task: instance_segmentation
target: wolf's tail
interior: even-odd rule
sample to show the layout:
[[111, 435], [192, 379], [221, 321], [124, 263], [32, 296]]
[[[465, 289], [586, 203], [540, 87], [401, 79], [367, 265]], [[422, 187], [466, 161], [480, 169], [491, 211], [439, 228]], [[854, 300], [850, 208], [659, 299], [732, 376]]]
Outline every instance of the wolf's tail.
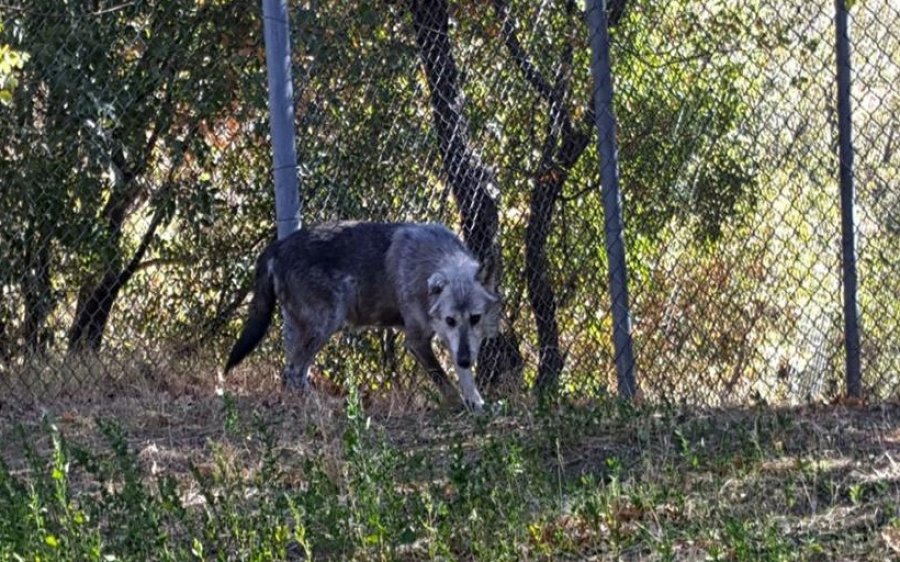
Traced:
[[231, 350], [225, 369], [225, 374], [236, 366], [257, 346], [267, 333], [276, 303], [273, 277], [269, 270], [267, 255], [263, 256], [257, 263], [253, 294], [249, 308], [249, 313], [238, 340]]

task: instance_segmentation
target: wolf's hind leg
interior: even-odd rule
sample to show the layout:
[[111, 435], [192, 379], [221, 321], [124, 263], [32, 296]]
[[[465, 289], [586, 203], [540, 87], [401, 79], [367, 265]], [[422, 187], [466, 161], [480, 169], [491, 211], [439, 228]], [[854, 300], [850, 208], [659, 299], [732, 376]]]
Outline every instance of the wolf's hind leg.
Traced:
[[293, 323], [296, 330], [288, 352], [289, 362], [282, 373], [282, 382], [285, 387], [292, 390], [307, 391], [309, 386], [308, 372], [314, 361], [315, 357], [344, 322], [346, 317], [346, 308], [345, 301], [340, 294], [335, 294], [332, 300], [319, 303], [319, 306], [301, 309], [302, 313], [293, 316]]
[[290, 354], [290, 360], [282, 373], [282, 383], [286, 388], [303, 392], [309, 389], [308, 372], [313, 363], [315, 356], [327, 342], [331, 334], [320, 330], [298, 329]]

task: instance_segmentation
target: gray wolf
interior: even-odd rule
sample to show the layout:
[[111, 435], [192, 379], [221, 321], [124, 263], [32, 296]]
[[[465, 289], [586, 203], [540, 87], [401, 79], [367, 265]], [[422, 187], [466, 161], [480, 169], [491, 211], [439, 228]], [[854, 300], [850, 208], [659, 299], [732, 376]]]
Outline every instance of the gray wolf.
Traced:
[[241, 362], [266, 335], [277, 300], [297, 331], [288, 346], [288, 364], [281, 374], [284, 386], [304, 390], [308, 387], [308, 371], [315, 357], [334, 332], [347, 327], [401, 328], [405, 335], [405, 345], [447, 401], [456, 402], [459, 398], [431, 346], [435, 333], [450, 354], [466, 406], [481, 412], [484, 403], [471, 372], [483, 338], [497, 334], [499, 299], [494, 287], [487, 286], [488, 273], [454, 233], [440, 224], [338, 221], [304, 228], [270, 244], [257, 260], [253, 295], [243, 329], [228, 358], [225, 374]]

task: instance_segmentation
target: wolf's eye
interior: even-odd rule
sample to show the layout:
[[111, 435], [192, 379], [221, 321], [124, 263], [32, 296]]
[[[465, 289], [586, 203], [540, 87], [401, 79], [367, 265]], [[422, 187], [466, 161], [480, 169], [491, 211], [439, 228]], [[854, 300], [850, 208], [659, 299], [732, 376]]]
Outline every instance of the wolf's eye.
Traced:
[[470, 322], [473, 326], [477, 324], [480, 320], [481, 319], [481, 315], [472, 315], [470, 318]]
[[456, 320], [452, 317], [447, 317], [445, 320], [448, 326], [453, 327], [457, 326], [456, 325]]

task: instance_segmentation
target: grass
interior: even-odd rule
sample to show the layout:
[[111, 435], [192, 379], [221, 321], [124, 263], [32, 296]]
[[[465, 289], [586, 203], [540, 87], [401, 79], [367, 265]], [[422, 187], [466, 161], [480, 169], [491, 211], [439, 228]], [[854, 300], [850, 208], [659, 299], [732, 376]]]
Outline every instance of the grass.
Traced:
[[900, 406], [764, 408], [705, 411], [626, 406], [616, 402], [572, 404], [537, 413], [527, 402], [510, 404], [498, 415], [479, 419], [451, 412], [392, 408], [382, 400], [363, 407], [353, 394], [342, 398], [286, 396], [274, 390], [179, 393], [120, 387], [111, 395], [56, 401], [38, 408], [0, 407], [0, 560], [820, 560], [884, 560], [900, 556]]

